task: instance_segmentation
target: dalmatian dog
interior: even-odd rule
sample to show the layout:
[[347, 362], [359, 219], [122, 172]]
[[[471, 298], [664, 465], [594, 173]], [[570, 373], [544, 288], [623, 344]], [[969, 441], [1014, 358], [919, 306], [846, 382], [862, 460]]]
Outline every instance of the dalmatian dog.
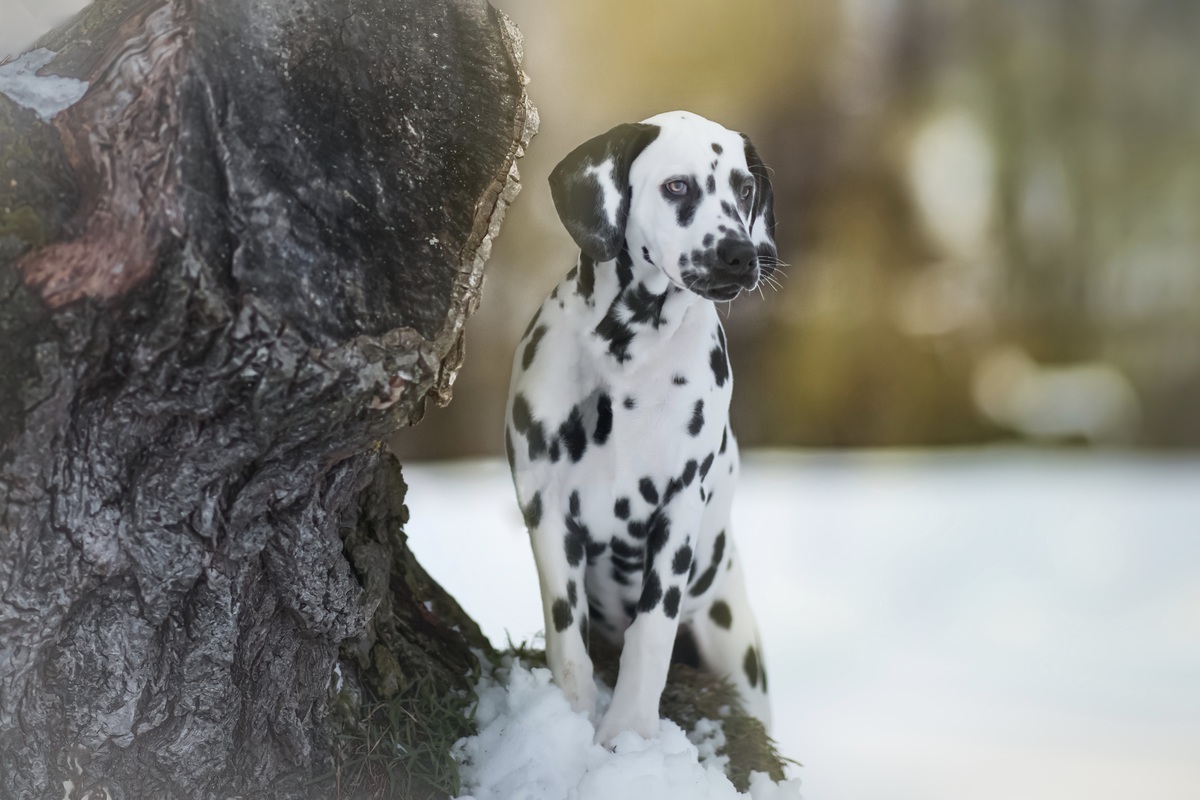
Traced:
[[659, 703], [678, 633], [687, 632], [702, 666], [733, 681], [749, 712], [770, 723], [761, 647], [730, 531], [731, 500], [738, 471], [738, 447], [727, 422], [732, 383], [724, 333], [714, 302], [730, 301], [771, 274], [776, 263], [772, 188], [750, 139], [690, 112], [668, 112], [635, 124], [622, 124], [574, 149], [553, 171], [549, 182], [560, 219], [581, 249], [577, 262], [535, 313], [516, 352], [507, 407], [506, 448], [520, 505], [531, 537], [544, 609], [548, 665], [573, 707], [596, 717], [597, 692], [588, 650], [589, 630], [622, 647], [611, 706], [597, 725], [596, 741], [608, 746], [624, 730], [649, 738], [659, 730]]

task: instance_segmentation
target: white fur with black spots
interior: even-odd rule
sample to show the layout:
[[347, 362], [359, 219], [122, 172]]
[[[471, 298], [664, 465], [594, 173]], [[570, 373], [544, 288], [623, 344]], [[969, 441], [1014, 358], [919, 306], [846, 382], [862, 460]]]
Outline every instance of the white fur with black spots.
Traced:
[[540, 306], [517, 349], [507, 408], [506, 444], [519, 502], [531, 535], [543, 602], [548, 666], [574, 708], [596, 716], [596, 690], [587, 645], [589, 630], [622, 646], [619, 676], [610, 708], [597, 725], [597, 741], [607, 745], [625, 729], [649, 738], [658, 732], [659, 702], [678, 632], [686, 627], [703, 667], [728, 677], [738, 688], [747, 709], [769, 726], [770, 716], [759, 639], [729, 527], [731, 501], [738, 470], [738, 449], [727, 419], [732, 383], [723, 328], [713, 302], [729, 301], [770, 275], [775, 265], [773, 198], [765, 167], [748, 138], [692, 113], [670, 111], [636, 124], [621, 125], [575, 149], [555, 168], [550, 180], [557, 211], [582, 251], [576, 265]]

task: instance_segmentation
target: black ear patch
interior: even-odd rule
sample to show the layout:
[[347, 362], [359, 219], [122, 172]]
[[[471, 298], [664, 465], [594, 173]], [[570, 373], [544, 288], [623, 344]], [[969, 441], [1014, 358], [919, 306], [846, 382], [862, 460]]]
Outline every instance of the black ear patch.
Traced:
[[744, 141], [744, 153], [747, 164], [756, 184], [753, 204], [751, 210], [751, 225], [761, 217], [765, 222], [767, 231], [773, 242], [776, 224], [773, 208], [773, 191], [766, 166], [759, 156], [754, 146], [745, 134], [741, 134]]
[[556, 166], [549, 178], [553, 200], [563, 224], [582, 251], [598, 262], [615, 259], [621, 249], [630, 202], [628, 178], [632, 161], [659, 135], [660, 127], [641, 123], [625, 123], [617, 126], [577, 147]]

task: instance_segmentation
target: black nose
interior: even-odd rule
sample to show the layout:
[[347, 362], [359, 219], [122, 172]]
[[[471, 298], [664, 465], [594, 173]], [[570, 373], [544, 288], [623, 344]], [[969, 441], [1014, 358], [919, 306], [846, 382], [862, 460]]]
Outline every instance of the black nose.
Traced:
[[722, 264], [734, 270], [741, 272], [750, 268], [753, 264], [756, 254], [756, 250], [750, 242], [743, 240], [724, 239], [718, 244], [717, 254]]

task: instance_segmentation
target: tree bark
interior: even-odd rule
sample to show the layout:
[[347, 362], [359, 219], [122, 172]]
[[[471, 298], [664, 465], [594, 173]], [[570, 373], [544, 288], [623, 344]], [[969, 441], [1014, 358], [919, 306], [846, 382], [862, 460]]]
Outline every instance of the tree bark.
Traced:
[[399, 474], [379, 443], [399, 426], [419, 419], [427, 396], [445, 403], [461, 360], [463, 323], [477, 305], [484, 263], [507, 206], [519, 188], [515, 162], [537, 127], [520, 68], [520, 37], [509, 21], [481, 0], [102, 0], [39, 44], [58, 53], [43, 71], [88, 82], [86, 95], [48, 120], [0, 93], [0, 794], [7, 798], [330, 797], [313, 779], [331, 771], [337, 742], [330, 697], [387, 700], [428, 673], [440, 691], [462, 681], [483, 638], [406, 554]]

